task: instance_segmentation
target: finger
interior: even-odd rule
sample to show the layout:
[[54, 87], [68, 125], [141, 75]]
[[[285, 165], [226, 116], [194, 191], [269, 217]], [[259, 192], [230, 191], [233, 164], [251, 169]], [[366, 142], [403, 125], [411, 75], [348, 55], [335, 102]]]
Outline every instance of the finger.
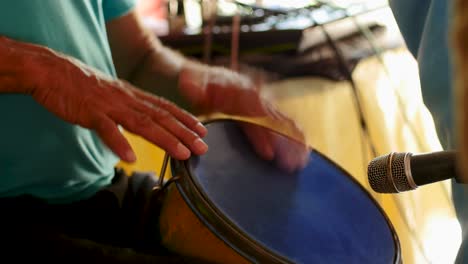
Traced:
[[107, 146], [121, 159], [127, 162], [132, 162], [136, 161], [136, 156], [130, 145], [126, 139], [122, 134], [118, 128], [117, 124], [108, 117], [104, 115], [101, 115], [92, 121], [92, 127]]
[[149, 103], [139, 102], [132, 106], [138, 111], [150, 115], [154, 122], [159, 124], [172, 134], [182, 141], [185, 145], [190, 146], [192, 150], [195, 154], [200, 155], [204, 154], [208, 149], [208, 147], [205, 142], [201, 139], [199, 135], [192, 130], [189, 129], [175, 118], [167, 111], [158, 107], [156, 107]]
[[137, 90], [135, 93], [139, 98], [151, 103], [164, 109], [171, 114], [176, 118], [183, 124], [188, 128], [196, 132], [199, 136], [203, 137], [207, 135], [207, 130], [199, 120], [195, 117], [189, 113], [171, 102], [159, 97], [153, 96], [142, 91]]
[[309, 162], [310, 156], [310, 150], [309, 148], [305, 146], [302, 150], [301, 155], [300, 154], [301, 159], [298, 168], [301, 170], [305, 168]]
[[282, 137], [276, 141], [277, 142], [277, 150], [276, 161], [279, 167], [289, 173], [293, 173], [304, 168], [308, 161], [309, 153], [308, 148], [304, 145], [298, 143], [287, 138]]
[[286, 149], [282, 149], [281, 151], [278, 151], [278, 155], [276, 157], [276, 164], [277, 162], [279, 168], [287, 172], [287, 173], [291, 173], [295, 172], [298, 166], [300, 165], [298, 157], [291, 152]]
[[192, 152], [177, 138], [152, 120], [150, 116], [136, 111], [132, 109], [125, 109], [127, 110], [114, 111], [109, 113], [109, 117], [116, 121], [129, 131], [144, 138], [154, 144], [160, 147], [169, 153], [170, 156], [176, 159], [183, 160], [188, 159]]
[[267, 108], [269, 112], [269, 116], [278, 122], [282, 122], [289, 129], [292, 134], [291, 136], [300, 141], [300, 143], [304, 144], [305, 142], [305, 135], [302, 129], [298, 126], [296, 122], [277, 109], [272, 105], [268, 103], [266, 108]]
[[275, 153], [273, 145], [274, 144], [272, 134], [264, 128], [251, 124], [242, 124], [245, 133], [249, 141], [258, 155], [263, 159], [270, 161], [274, 159]]
[[[178, 107], [174, 104], [168, 101], [161, 98], [158, 98], [154, 103], [159, 106], [163, 108], [171, 114], [176, 118], [183, 124], [188, 128], [194, 131], [201, 137], [202, 137], [206, 136], [207, 132], [207, 130], [205, 126], [195, 117], [186, 111]], [[153, 101], [155, 100], [154, 98]]]

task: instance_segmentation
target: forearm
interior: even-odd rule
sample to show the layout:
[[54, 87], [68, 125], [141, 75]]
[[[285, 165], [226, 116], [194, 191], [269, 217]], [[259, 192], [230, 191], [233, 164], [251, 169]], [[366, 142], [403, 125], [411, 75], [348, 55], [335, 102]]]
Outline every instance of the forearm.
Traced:
[[109, 41], [115, 66], [119, 77], [128, 81], [138, 87], [150, 92], [166, 98], [189, 110], [192, 110], [189, 103], [181, 94], [178, 88], [178, 76], [184, 65], [187, 65], [188, 59], [179, 53], [164, 46], [151, 30], [144, 27], [136, 12], [132, 12], [121, 18], [110, 21], [106, 24]]
[[180, 106], [189, 110], [193, 110], [189, 102], [181, 94], [178, 88], [179, 87], [178, 78], [183, 65], [190, 63], [189, 60], [179, 53], [167, 47], [163, 46], [159, 40], [155, 38], [148, 39], [148, 46], [146, 54], [137, 66], [136, 64], [128, 79], [132, 83], [136, 86], [150, 92], [164, 97], [169, 100], [174, 102]]
[[33, 72], [31, 66], [30, 62], [32, 58], [29, 56], [27, 51], [21, 48], [19, 43], [0, 35], [0, 93], [14, 93], [31, 94], [34, 87], [31, 76]]

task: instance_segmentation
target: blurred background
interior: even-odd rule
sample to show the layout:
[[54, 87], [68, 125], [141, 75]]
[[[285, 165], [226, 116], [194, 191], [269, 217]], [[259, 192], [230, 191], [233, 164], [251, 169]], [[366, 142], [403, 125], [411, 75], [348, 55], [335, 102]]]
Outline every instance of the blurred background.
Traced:
[[[451, 201], [450, 181], [442, 182], [421, 187], [415, 191], [398, 194], [379, 194], [372, 191], [367, 180], [367, 165], [373, 158], [393, 151], [428, 152], [442, 149], [435, 130], [437, 117], [430, 114], [422, 100], [416, 62], [406, 48], [387, 2], [378, 0], [363, 1], [358, 0], [322, 1], [290, 0], [139, 0], [138, 10], [144, 19], [145, 25], [158, 35], [163, 43], [189, 56], [213, 65], [221, 65], [262, 78], [264, 82], [262, 93], [302, 126], [306, 133], [308, 144], [326, 155], [350, 173], [379, 203], [394, 226], [401, 245], [403, 263], [453, 263], [461, 240], [461, 233]], [[164, 152], [132, 134], [127, 135], [140, 158], [136, 164], [121, 164], [126, 170], [144, 170], [159, 171]]]

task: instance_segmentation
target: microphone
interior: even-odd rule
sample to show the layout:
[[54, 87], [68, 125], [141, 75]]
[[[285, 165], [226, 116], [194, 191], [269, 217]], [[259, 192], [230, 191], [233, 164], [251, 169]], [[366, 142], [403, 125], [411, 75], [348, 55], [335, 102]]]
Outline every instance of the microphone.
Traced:
[[408, 152], [393, 152], [389, 154], [375, 158], [369, 163], [367, 172], [370, 185], [373, 190], [380, 193], [396, 193], [414, 190], [423, 185], [454, 178], [458, 181], [456, 165], [456, 151], [441, 151], [421, 154], [415, 154]]

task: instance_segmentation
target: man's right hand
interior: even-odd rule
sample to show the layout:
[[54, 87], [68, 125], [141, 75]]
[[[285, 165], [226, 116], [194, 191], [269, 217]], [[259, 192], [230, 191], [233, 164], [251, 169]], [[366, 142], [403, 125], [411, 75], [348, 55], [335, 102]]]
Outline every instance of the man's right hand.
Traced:
[[[195, 117], [168, 101], [137, 89], [127, 82], [113, 79], [84, 64], [79, 61], [41, 46], [12, 40], [4, 37], [0, 37], [0, 92], [26, 93], [32, 95], [37, 102], [65, 121], [96, 131], [105, 144], [124, 161], [133, 162], [136, 158], [131, 146], [119, 130], [118, 125], [144, 138], [165, 150], [174, 158], [182, 160], [189, 158], [192, 152], [197, 155], [204, 154], [208, 148], [201, 138], [206, 135], [207, 130]], [[14, 76], [18, 67], [22, 76]], [[7, 67], [16, 67], [14, 72]], [[20, 61], [21, 67], [15, 66]], [[25, 77], [20, 81], [15, 79]]]
[[295, 172], [304, 168], [308, 164], [310, 149], [305, 143], [305, 136], [294, 120], [285, 115], [271, 103], [262, 97], [258, 86], [263, 83], [255, 84], [251, 77], [220, 67], [213, 67], [186, 60], [179, 75], [179, 88], [183, 95], [195, 106], [207, 112], [220, 112], [225, 114], [249, 117], [258, 117], [269, 118], [272, 122], [284, 124], [298, 140], [293, 140], [263, 127], [247, 123], [241, 123], [242, 128], [257, 154], [265, 160], [274, 160], [278, 167], [288, 172]]

